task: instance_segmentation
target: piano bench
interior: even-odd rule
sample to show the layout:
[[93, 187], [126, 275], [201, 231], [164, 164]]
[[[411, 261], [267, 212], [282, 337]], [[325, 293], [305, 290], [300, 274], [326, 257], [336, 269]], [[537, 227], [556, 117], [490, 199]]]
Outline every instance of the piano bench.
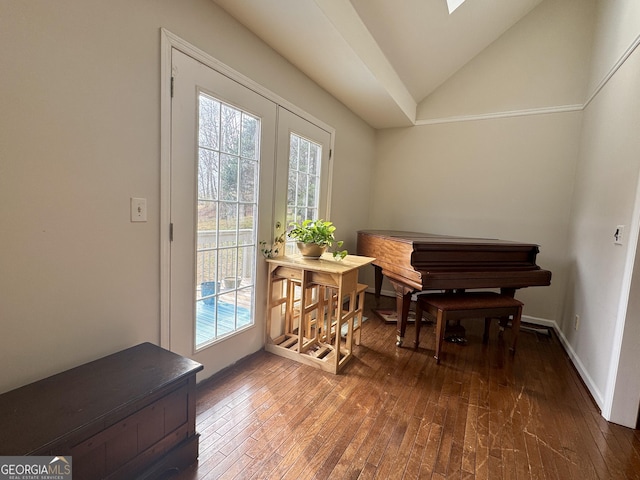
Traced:
[[491, 319], [512, 316], [512, 344], [510, 350], [515, 353], [516, 344], [520, 326], [523, 304], [510, 296], [491, 292], [465, 292], [461, 293], [429, 293], [417, 295], [416, 318], [416, 327], [415, 348], [419, 346], [419, 336], [423, 311], [436, 318], [435, 341], [435, 355], [436, 363], [440, 364], [440, 355], [446, 327], [448, 320], [459, 320], [467, 318], [485, 318], [485, 325], [483, 343], [487, 343]]

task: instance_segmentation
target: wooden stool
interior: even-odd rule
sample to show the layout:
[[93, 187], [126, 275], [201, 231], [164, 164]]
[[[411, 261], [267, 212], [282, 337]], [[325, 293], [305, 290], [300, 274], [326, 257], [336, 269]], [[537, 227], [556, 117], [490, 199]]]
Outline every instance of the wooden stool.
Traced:
[[465, 318], [485, 318], [485, 325], [483, 343], [488, 341], [489, 330], [491, 319], [513, 316], [512, 325], [512, 342], [511, 351], [515, 352], [517, 337], [519, 332], [523, 305], [520, 301], [506, 295], [490, 292], [467, 292], [463, 293], [421, 294], [417, 296], [416, 319], [416, 329], [415, 346], [419, 346], [419, 335], [423, 310], [436, 318], [436, 341], [434, 358], [440, 363], [440, 353], [448, 320], [459, 320]]
[[357, 290], [357, 303], [356, 314], [354, 318], [354, 325], [353, 327], [355, 343], [356, 345], [360, 345], [361, 339], [361, 330], [364, 317], [363, 315], [364, 309], [365, 292], [368, 287], [367, 285], [358, 283]]
[[[357, 287], [355, 300], [352, 300], [349, 296], [342, 300], [345, 302], [356, 301], [354, 314], [352, 318], [352, 325], [348, 325], [347, 336], [346, 334], [348, 347], [350, 350], [353, 342], [357, 345], [360, 345], [361, 339], [361, 331], [363, 320], [365, 293], [369, 285], [358, 283]], [[327, 321], [324, 329], [320, 332], [324, 340], [328, 337], [331, 342], [336, 332], [337, 293], [336, 289], [328, 288], [331, 298], [329, 312], [327, 316]], [[339, 327], [340, 334], [342, 334], [342, 326]], [[346, 310], [354, 310], [350, 307]]]

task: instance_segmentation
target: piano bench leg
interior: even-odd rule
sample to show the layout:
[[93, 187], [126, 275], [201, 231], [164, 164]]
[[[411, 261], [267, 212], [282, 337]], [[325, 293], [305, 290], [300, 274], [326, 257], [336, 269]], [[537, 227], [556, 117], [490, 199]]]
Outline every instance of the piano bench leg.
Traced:
[[492, 318], [488, 317], [489, 318], [485, 318], [485, 325], [484, 329], [483, 340], [482, 339], [483, 344], [487, 344], [489, 339], [489, 336], [490, 326]]
[[518, 336], [520, 329], [521, 323], [522, 309], [521, 305], [517, 310], [517, 312], [513, 315], [512, 326], [512, 344], [510, 350], [512, 354], [515, 354]]

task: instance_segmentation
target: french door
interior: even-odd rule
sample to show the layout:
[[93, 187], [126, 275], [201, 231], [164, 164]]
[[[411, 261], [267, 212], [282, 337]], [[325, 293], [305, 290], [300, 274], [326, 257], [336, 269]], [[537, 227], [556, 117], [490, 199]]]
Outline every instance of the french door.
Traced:
[[297, 216], [327, 218], [330, 187], [330, 132], [278, 105], [277, 101], [244, 85], [176, 48], [171, 48], [172, 99], [170, 105], [170, 168], [164, 168], [171, 180], [163, 188], [168, 206], [172, 236], [166, 256], [168, 285], [162, 289], [168, 318], [162, 329], [163, 346], [177, 353], [195, 359], [206, 367], [200, 376], [205, 377], [260, 349], [264, 342], [267, 266], [259, 251], [259, 241], [268, 241], [285, 232], [287, 224]]
[[173, 88], [171, 131], [171, 219], [172, 227], [170, 285], [170, 347], [172, 351], [193, 358], [214, 371], [259, 349], [263, 341], [263, 324], [255, 319], [264, 317], [264, 295], [266, 278], [263, 262], [257, 262], [258, 239], [270, 237], [271, 229], [277, 108], [276, 104], [175, 49], [172, 54]]

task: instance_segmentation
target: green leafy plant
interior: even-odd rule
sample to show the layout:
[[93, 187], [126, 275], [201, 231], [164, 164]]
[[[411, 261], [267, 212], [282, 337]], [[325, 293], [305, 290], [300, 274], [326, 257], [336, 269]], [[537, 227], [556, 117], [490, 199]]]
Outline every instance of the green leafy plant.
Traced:
[[348, 254], [347, 250], [340, 250], [344, 241], [336, 241], [334, 233], [336, 228], [331, 222], [320, 219], [314, 221], [308, 219], [301, 222], [293, 222], [288, 226], [293, 227], [288, 233], [289, 237], [299, 242], [316, 244], [320, 246], [325, 246], [329, 248], [336, 246], [332, 253], [334, 258], [341, 260]]
[[260, 251], [265, 258], [274, 258], [278, 256], [280, 252], [280, 248], [284, 245], [284, 233], [274, 238], [273, 244], [268, 244], [264, 241], [259, 242], [260, 247]]

